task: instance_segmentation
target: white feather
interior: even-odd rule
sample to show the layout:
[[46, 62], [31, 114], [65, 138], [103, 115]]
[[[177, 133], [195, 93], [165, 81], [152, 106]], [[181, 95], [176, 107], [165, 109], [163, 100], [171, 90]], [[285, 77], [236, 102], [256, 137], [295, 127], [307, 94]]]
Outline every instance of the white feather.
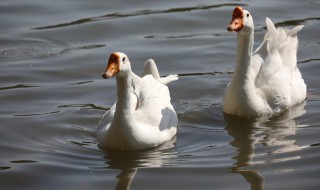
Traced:
[[118, 100], [104, 115], [101, 119], [98, 125], [97, 138], [100, 145], [110, 148], [120, 150], [139, 150], [154, 147], [164, 143], [170, 140], [176, 135], [178, 122], [177, 115], [171, 103], [170, 93], [168, 87], [160, 82], [160, 78], [155, 64], [153, 60], [148, 60], [145, 65], [143, 77], [141, 78], [136, 75], [130, 70], [127, 78], [121, 77], [117, 77], [117, 82]]
[[[224, 112], [230, 114], [255, 117], [266, 116], [271, 116], [279, 113], [294, 105], [304, 101], [306, 97], [306, 86], [297, 65], [297, 53], [298, 45], [297, 32], [301, 30], [304, 26], [298, 26], [290, 30], [285, 29], [280, 27], [276, 28], [270, 19], [266, 18], [267, 31], [262, 43], [252, 55], [253, 31], [245, 37], [238, 33], [238, 55], [237, 66], [231, 82], [226, 88], [224, 96]], [[247, 24], [247, 28], [253, 28], [253, 25]], [[245, 48], [246, 50], [239, 50], [239, 48]]]

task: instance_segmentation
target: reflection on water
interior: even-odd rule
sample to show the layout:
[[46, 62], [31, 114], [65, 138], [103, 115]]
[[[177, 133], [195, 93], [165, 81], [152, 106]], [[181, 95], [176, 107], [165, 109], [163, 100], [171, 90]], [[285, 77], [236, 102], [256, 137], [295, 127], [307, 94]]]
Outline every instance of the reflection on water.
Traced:
[[[260, 163], [253, 160], [260, 154], [255, 153], [255, 149], [258, 145], [262, 145], [271, 150], [269, 151], [263, 151], [268, 154], [273, 155], [301, 149], [296, 143], [296, 139], [293, 138], [297, 130], [295, 118], [300, 116], [305, 113], [304, 107], [306, 103], [302, 103], [285, 112], [280, 116], [273, 118], [269, 121], [259, 121], [241, 118], [229, 115], [225, 115], [227, 125], [225, 129], [229, 135], [235, 139], [229, 143], [237, 149], [238, 154], [231, 159], [235, 160], [234, 166], [230, 169], [232, 173], [237, 173], [244, 177], [251, 186], [251, 189], [256, 190], [263, 190], [265, 181], [263, 176], [258, 169], [251, 169]], [[282, 162], [287, 160], [300, 159], [296, 157], [287, 157], [284, 159], [273, 159], [269, 162]]]
[[117, 177], [119, 181], [116, 186], [116, 190], [130, 190], [131, 188], [131, 184], [134, 177], [138, 169], [123, 169], [119, 175], [117, 175]]
[[118, 151], [109, 149], [105, 150], [106, 168], [115, 169], [120, 170], [120, 173], [116, 177], [118, 180], [116, 187], [117, 190], [128, 190], [131, 188], [131, 184], [133, 180], [135, 175], [139, 170], [139, 168], [155, 168], [160, 167], [167, 164], [170, 164], [169, 161], [177, 156], [176, 152], [172, 150], [176, 141], [176, 136], [172, 140], [152, 149], [140, 151]]
[[[181, 189], [181, 183], [184, 190], [203, 189], [248, 189], [248, 185], [253, 189], [316, 189], [319, 185], [319, 127], [319, 111], [320, 95], [319, 86], [320, 46], [319, 39], [320, 25], [319, 4], [316, 0], [268, 1], [212, 1], [208, 0], [166, 1], [104, 1], [98, 0], [88, 1], [10, 0], [3, 0], [0, 4], [0, 24], [1, 28], [0, 43], [0, 98], [1, 102], [0, 115], [0, 189], [19, 190], [23, 188], [30, 189], [128, 189]], [[308, 86], [309, 99], [305, 108], [308, 112], [299, 118], [293, 119], [304, 112], [303, 108], [295, 114], [290, 110], [281, 116], [267, 121], [252, 121], [236, 118], [226, 118], [227, 124], [221, 111], [222, 93], [233, 72], [236, 48], [235, 35], [230, 35], [225, 28], [228, 23], [233, 9], [239, 5], [245, 7], [254, 15], [257, 42], [261, 42], [266, 31], [264, 18], [268, 16], [279, 26], [306, 25], [299, 35], [298, 66]], [[106, 60], [106, 54], [115, 51], [122, 51], [132, 56], [136, 64], [132, 65], [134, 71], [140, 71], [141, 65], [148, 58], [156, 59], [164, 75], [179, 73], [179, 80], [169, 85], [172, 101], [179, 117], [178, 140], [168, 148], [127, 153], [108, 150], [101, 151], [97, 146], [95, 135], [97, 123], [102, 115], [114, 102], [116, 91], [113, 81], [102, 81], [100, 73]]]
[[256, 170], [248, 170], [244, 167], [252, 165], [252, 160], [254, 157], [254, 146], [258, 143], [254, 133], [255, 133], [256, 125], [260, 123], [256, 122], [243, 119], [228, 117], [230, 116], [224, 116], [227, 122], [227, 126], [225, 129], [229, 135], [235, 139], [229, 143], [237, 149], [238, 154], [231, 159], [235, 160], [234, 166], [231, 169], [233, 173], [237, 173], [243, 176], [250, 184], [252, 189], [263, 189], [264, 179], [262, 175]]
[[[290, 109], [281, 115], [267, 120], [262, 119], [258, 120], [241, 118], [228, 115], [224, 115], [227, 122], [225, 129], [228, 135], [234, 138], [228, 142], [232, 147], [236, 148], [236, 152], [230, 156], [234, 161], [233, 165], [229, 168], [231, 173], [241, 175], [253, 190], [262, 190], [265, 188], [266, 180], [264, 173], [260, 166], [264, 164], [277, 163], [300, 159], [300, 156], [293, 156], [284, 155], [282, 154], [302, 149], [297, 143], [295, 138], [297, 127], [296, 118], [305, 113], [305, 102], [297, 106]], [[174, 141], [159, 148], [145, 151], [126, 152], [109, 150], [105, 151], [106, 164], [105, 168], [116, 169], [120, 171], [115, 177], [117, 181], [116, 189], [130, 189], [136, 175], [141, 168], [155, 168], [172, 165], [176, 165], [175, 161], [182, 163], [181, 159], [184, 155], [179, 152], [175, 152], [175, 150], [182, 151], [179, 146], [174, 148], [175, 139]], [[292, 172], [297, 170], [291, 168], [285, 169], [280, 169], [274, 168], [273, 173], [277, 174], [285, 172]], [[197, 161], [197, 153], [202, 151], [198, 150], [193, 154], [189, 155]], [[201, 114], [198, 119], [204, 120]], [[197, 148], [201, 147], [198, 143]], [[203, 111], [198, 113], [204, 114]]]

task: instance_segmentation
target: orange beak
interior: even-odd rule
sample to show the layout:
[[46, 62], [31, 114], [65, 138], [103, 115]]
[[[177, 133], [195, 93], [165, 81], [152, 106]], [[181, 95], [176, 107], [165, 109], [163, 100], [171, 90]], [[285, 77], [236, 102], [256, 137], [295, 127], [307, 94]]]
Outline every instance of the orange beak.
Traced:
[[244, 27], [243, 22], [243, 14], [244, 16], [243, 9], [239, 6], [235, 8], [233, 12], [232, 19], [229, 26], [228, 25], [227, 29], [229, 32], [234, 31], [238, 32], [239, 31]]
[[108, 64], [105, 71], [102, 75], [103, 78], [106, 79], [110, 78], [118, 74], [120, 70], [120, 65], [119, 67], [120, 63], [119, 65], [120, 61], [119, 58], [120, 58], [118, 54], [116, 53], [112, 53], [109, 58]]

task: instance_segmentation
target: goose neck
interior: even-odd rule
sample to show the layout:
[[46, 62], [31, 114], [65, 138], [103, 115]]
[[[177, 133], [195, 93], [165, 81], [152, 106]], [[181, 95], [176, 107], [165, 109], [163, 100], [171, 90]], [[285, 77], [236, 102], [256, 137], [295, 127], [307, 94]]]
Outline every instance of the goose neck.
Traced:
[[237, 47], [237, 61], [236, 66], [235, 73], [237, 80], [241, 79], [247, 79], [250, 69], [251, 60], [253, 44], [254, 38], [252, 33], [245, 35], [238, 33], [237, 36], [237, 42], [238, 40]]
[[133, 76], [132, 72], [128, 72], [128, 74], [124, 76], [118, 77], [116, 78], [117, 84], [117, 108], [120, 107], [118, 108], [122, 107], [121, 110], [126, 110], [126, 108], [130, 108], [131, 102], [132, 97], [131, 96], [132, 92], [134, 92], [133, 85]]

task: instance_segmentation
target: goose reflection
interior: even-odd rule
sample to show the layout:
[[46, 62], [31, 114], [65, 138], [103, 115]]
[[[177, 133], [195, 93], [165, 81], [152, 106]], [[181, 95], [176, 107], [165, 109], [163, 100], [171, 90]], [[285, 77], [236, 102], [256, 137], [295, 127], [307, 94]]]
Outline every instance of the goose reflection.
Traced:
[[105, 156], [107, 168], [113, 169], [120, 170], [120, 173], [116, 176], [117, 180], [116, 190], [130, 190], [133, 181], [135, 176], [139, 169], [153, 167], [151, 168], [160, 167], [164, 165], [169, 164], [169, 160], [176, 157], [176, 152], [173, 151], [174, 144], [176, 140], [176, 136], [172, 140], [155, 148], [142, 151], [117, 151], [109, 149], [105, 150]]
[[[246, 119], [228, 115], [224, 115], [227, 122], [226, 132], [235, 139], [229, 143], [237, 149], [237, 155], [231, 158], [235, 160], [234, 166], [230, 168], [232, 173], [237, 173], [244, 177], [250, 185], [252, 190], [263, 190], [265, 181], [263, 176], [256, 167], [260, 162], [253, 161], [255, 157], [259, 156], [272, 155], [292, 151], [299, 150], [300, 148], [296, 143], [294, 136], [296, 134], [297, 126], [296, 120], [294, 118], [298, 117], [305, 113], [304, 107], [306, 103], [302, 103], [290, 109], [281, 115], [270, 119], [266, 121], [258, 120]], [[263, 160], [262, 163], [273, 162], [279, 162], [294, 159], [300, 159], [296, 157], [287, 157], [287, 158], [272, 160]], [[269, 151], [263, 151], [263, 153], [255, 154], [256, 145], [262, 146]], [[288, 139], [289, 135], [291, 139]]]

